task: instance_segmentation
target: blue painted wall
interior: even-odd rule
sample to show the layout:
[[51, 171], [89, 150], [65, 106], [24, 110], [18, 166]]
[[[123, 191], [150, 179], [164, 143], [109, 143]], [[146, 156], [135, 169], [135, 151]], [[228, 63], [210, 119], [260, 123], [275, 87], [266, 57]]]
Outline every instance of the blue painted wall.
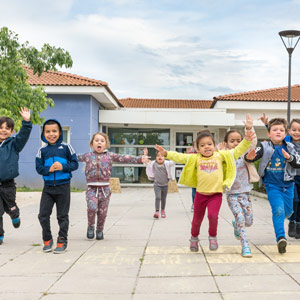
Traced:
[[[89, 142], [92, 134], [98, 130], [99, 126], [99, 114], [100, 104], [92, 97], [88, 95], [48, 95], [54, 100], [55, 106], [46, 110], [41, 114], [45, 119], [54, 118], [58, 120], [62, 126], [68, 126], [70, 129], [70, 143], [77, 153], [82, 153], [90, 151]], [[39, 148], [41, 147], [41, 126], [35, 125], [32, 130], [30, 138], [26, 145], [20, 154], [19, 165], [19, 172], [20, 174], [16, 179], [17, 186], [24, 186], [32, 188], [39, 188], [43, 187], [43, 181], [41, 176], [35, 171], [35, 157]], [[83, 164], [80, 164], [78, 170], [72, 173], [73, 175], [71, 186], [79, 188], [86, 188]]]

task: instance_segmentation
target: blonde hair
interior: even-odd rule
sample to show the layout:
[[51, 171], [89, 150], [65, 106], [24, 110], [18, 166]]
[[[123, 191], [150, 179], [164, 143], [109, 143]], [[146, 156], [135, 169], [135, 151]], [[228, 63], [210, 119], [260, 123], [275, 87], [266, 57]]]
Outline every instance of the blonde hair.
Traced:
[[105, 139], [107, 148], [110, 148], [110, 143], [108, 135], [104, 133], [100, 132], [95, 132], [97, 133], [94, 133], [90, 141], [90, 147], [92, 147], [93, 143], [94, 140], [96, 135], [100, 135], [101, 136]]

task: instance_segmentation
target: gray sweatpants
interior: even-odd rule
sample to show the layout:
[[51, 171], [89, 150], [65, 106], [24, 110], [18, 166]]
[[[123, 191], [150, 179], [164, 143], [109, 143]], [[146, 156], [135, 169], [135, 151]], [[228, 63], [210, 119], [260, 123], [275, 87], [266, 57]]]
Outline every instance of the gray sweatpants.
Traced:
[[[157, 212], [160, 208], [160, 206], [161, 206], [161, 210], [165, 210], [167, 194], [168, 192], [168, 185], [164, 186], [159, 186], [155, 184], [154, 183], [155, 201], [155, 208]], [[161, 205], [160, 204], [161, 202]]]

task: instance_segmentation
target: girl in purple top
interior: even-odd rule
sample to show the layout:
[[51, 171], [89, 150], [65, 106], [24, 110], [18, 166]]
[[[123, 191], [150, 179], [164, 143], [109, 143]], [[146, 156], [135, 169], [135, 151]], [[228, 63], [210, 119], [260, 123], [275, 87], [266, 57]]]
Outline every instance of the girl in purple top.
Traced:
[[89, 152], [84, 154], [78, 155], [78, 161], [86, 163], [85, 171], [86, 179], [88, 187], [86, 192], [87, 210], [88, 223], [87, 236], [88, 239], [93, 239], [95, 236], [95, 219], [97, 214], [96, 235], [96, 240], [103, 240], [103, 230], [107, 214], [111, 193], [109, 182], [111, 175], [112, 166], [113, 162], [140, 164], [147, 160], [147, 157], [136, 157], [128, 155], [119, 155], [115, 153], [109, 152], [107, 150], [110, 146], [109, 137], [105, 134], [97, 131], [93, 136], [90, 142], [90, 146], [94, 152]]

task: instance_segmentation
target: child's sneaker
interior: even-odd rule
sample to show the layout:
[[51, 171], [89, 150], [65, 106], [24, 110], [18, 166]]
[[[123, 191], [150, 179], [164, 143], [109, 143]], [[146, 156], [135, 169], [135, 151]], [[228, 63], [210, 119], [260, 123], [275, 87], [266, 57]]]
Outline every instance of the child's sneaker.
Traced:
[[161, 210], [161, 218], [166, 218], [166, 215], [164, 210]]
[[51, 252], [52, 250], [53, 243], [53, 239], [46, 241], [44, 241], [43, 253], [44, 252]]
[[15, 228], [19, 228], [20, 226], [20, 218], [19, 217], [17, 218], [12, 219], [12, 223], [14, 227]]
[[4, 237], [5, 236], [0, 236], [0, 245], [3, 243]]
[[190, 251], [193, 252], [197, 252], [199, 251], [199, 247], [198, 243], [199, 241], [198, 237], [195, 237], [191, 236], [190, 243]]
[[296, 235], [296, 222], [292, 222], [294, 221], [290, 222], [289, 221], [288, 230], [288, 236], [291, 237], [295, 237]]
[[246, 246], [242, 248], [242, 254], [241, 254], [243, 257], [250, 258], [252, 257], [252, 253], [251, 252], [250, 247]]
[[159, 211], [156, 211], [154, 215], [153, 214], [153, 218], [159, 218]]
[[191, 213], [195, 212], [194, 211], [194, 202], [191, 207]]
[[296, 224], [296, 230], [295, 237], [296, 239], [300, 239], [300, 224]]
[[218, 246], [217, 239], [218, 238], [214, 237], [209, 236], [209, 249], [212, 251], [214, 251], [218, 249]]
[[99, 240], [103, 240], [104, 239], [103, 232], [104, 231], [96, 230], [96, 239]]
[[279, 237], [277, 244], [278, 252], [281, 254], [286, 253], [287, 240], [283, 237]]
[[67, 240], [66, 240], [63, 238], [62, 237], [58, 237], [57, 243], [57, 247], [54, 249], [53, 253], [58, 254], [64, 253], [66, 251], [67, 245]]
[[235, 220], [232, 220], [232, 224], [234, 229], [234, 234], [235, 238], [239, 240], [240, 238], [238, 230], [236, 224]]
[[94, 226], [88, 226], [87, 231], [87, 238], [89, 239], [93, 239], [95, 235], [94, 230]]

